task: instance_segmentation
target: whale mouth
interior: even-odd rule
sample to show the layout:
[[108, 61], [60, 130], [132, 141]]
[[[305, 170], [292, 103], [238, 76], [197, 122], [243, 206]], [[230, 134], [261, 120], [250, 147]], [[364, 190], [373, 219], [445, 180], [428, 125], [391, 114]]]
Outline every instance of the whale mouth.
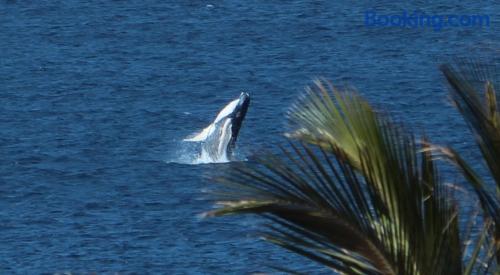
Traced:
[[242, 92], [239, 97], [239, 103], [242, 104], [244, 102], [249, 100], [250, 98], [249, 94], [246, 92]]

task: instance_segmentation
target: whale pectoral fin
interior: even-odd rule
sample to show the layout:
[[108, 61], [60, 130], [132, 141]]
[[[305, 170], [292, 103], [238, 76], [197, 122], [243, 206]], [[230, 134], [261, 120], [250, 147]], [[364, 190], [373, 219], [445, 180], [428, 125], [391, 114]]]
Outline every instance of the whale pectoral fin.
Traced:
[[206, 140], [209, 135], [213, 132], [213, 125], [211, 124], [200, 132], [183, 139], [183, 141], [194, 142], [198, 142]]

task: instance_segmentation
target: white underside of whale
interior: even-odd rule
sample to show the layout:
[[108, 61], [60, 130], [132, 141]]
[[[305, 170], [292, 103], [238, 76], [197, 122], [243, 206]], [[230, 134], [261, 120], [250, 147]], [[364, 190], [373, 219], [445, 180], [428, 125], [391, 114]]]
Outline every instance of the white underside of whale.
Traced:
[[211, 135], [212, 135], [215, 129], [215, 125], [221, 121], [224, 118], [231, 114], [237, 106], [239, 100], [237, 99], [232, 101], [221, 110], [218, 114], [214, 121], [200, 132], [196, 133], [195, 134], [184, 139], [183, 140], [183, 141], [194, 142], [199, 142], [204, 141]]
[[228, 146], [231, 140], [232, 134], [232, 120], [229, 116], [234, 112], [238, 105], [240, 99], [236, 99], [227, 104], [218, 114], [213, 122], [201, 131], [187, 137], [182, 141], [191, 142], [201, 142], [201, 153], [199, 162], [203, 163], [224, 162], [229, 162], [229, 157]]

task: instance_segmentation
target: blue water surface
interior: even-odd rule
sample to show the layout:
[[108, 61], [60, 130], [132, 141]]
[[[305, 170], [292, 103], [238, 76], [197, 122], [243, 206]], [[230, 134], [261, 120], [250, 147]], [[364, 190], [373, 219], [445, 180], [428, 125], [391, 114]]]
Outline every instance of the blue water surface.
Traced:
[[[276, 265], [304, 271], [325, 272], [307, 261], [266, 243], [254, 236], [262, 221], [253, 217], [201, 219], [199, 215], [213, 206], [204, 191], [214, 184], [204, 177], [208, 171], [227, 168], [226, 164], [193, 165], [176, 163], [182, 138], [210, 123], [220, 108], [244, 90], [251, 94], [252, 102], [238, 140], [238, 151], [248, 154], [282, 140], [281, 135], [286, 126], [285, 114], [287, 109], [314, 77], [325, 77], [340, 85], [352, 85], [378, 108], [385, 110], [420, 133], [424, 131], [435, 143], [453, 145], [469, 157], [474, 155], [473, 143], [460, 116], [447, 101], [446, 86], [437, 68], [439, 63], [455, 56], [497, 55], [500, 48], [500, 5], [495, 1], [414, 1], [407, 3], [388, 1], [162, 1], [155, 0], [107, 1], [89, 0], [85, 1], [2, 1], [0, 7], [0, 274], [36, 274], [67, 271], [108, 273], [203, 274], [274, 272], [266, 265]], [[486, 14], [491, 16], [490, 26], [483, 28], [451, 28], [436, 32], [432, 29], [370, 28], [364, 26], [364, 13], [368, 8], [388, 13], [421, 8], [429, 13]]]

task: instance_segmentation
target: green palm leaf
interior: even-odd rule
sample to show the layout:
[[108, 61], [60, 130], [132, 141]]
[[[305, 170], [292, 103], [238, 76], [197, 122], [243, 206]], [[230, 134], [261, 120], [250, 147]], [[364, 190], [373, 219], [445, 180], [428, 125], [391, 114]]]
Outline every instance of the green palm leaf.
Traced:
[[[496, 73], [486, 65], [472, 62], [461, 62], [458, 66], [442, 65], [441, 69], [451, 87], [452, 100], [468, 123], [475, 135], [476, 141], [479, 147], [489, 169], [496, 183], [498, 192], [500, 185], [500, 119], [494, 87], [492, 82], [498, 73]], [[482, 83], [485, 96], [481, 99], [481, 93], [477, 83]]]
[[221, 207], [207, 214], [214, 216], [243, 213], [260, 214], [270, 220], [272, 224], [266, 234], [268, 240], [340, 272], [352, 274], [461, 274], [463, 270], [462, 258], [463, 254], [459, 232], [456, 206], [441, 183], [431, 154], [426, 145], [417, 145], [413, 137], [386, 117], [375, 112], [368, 103], [355, 93], [346, 94], [332, 88], [330, 93], [321, 82], [317, 82], [316, 89], [309, 89], [307, 95], [290, 111], [290, 119], [297, 130], [287, 135], [301, 142], [290, 142], [288, 149], [282, 147], [279, 155], [269, 154], [257, 157], [253, 162], [236, 164], [216, 180], [225, 186], [219, 197]]
[[[453, 102], [464, 118], [470, 127], [484, 159], [486, 165], [496, 185], [496, 192], [490, 192], [490, 187], [486, 184], [484, 179], [477, 174], [460, 156], [457, 152], [450, 148], [440, 149], [451, 161], [457, 165], [467, 180], [475, 190], [488, 217], [492, 219], [494, 223], [495, 231], [497, 262], [500, 262], [500, 148], [500, 119], [496, 94], [494, 87], [499, 85], [497, 67], [472, 61], [461, 61], [454, 65], [442, 65], [441, 70], [449, 83]], [[484, 89], [484, 97], [480, 91]]]

